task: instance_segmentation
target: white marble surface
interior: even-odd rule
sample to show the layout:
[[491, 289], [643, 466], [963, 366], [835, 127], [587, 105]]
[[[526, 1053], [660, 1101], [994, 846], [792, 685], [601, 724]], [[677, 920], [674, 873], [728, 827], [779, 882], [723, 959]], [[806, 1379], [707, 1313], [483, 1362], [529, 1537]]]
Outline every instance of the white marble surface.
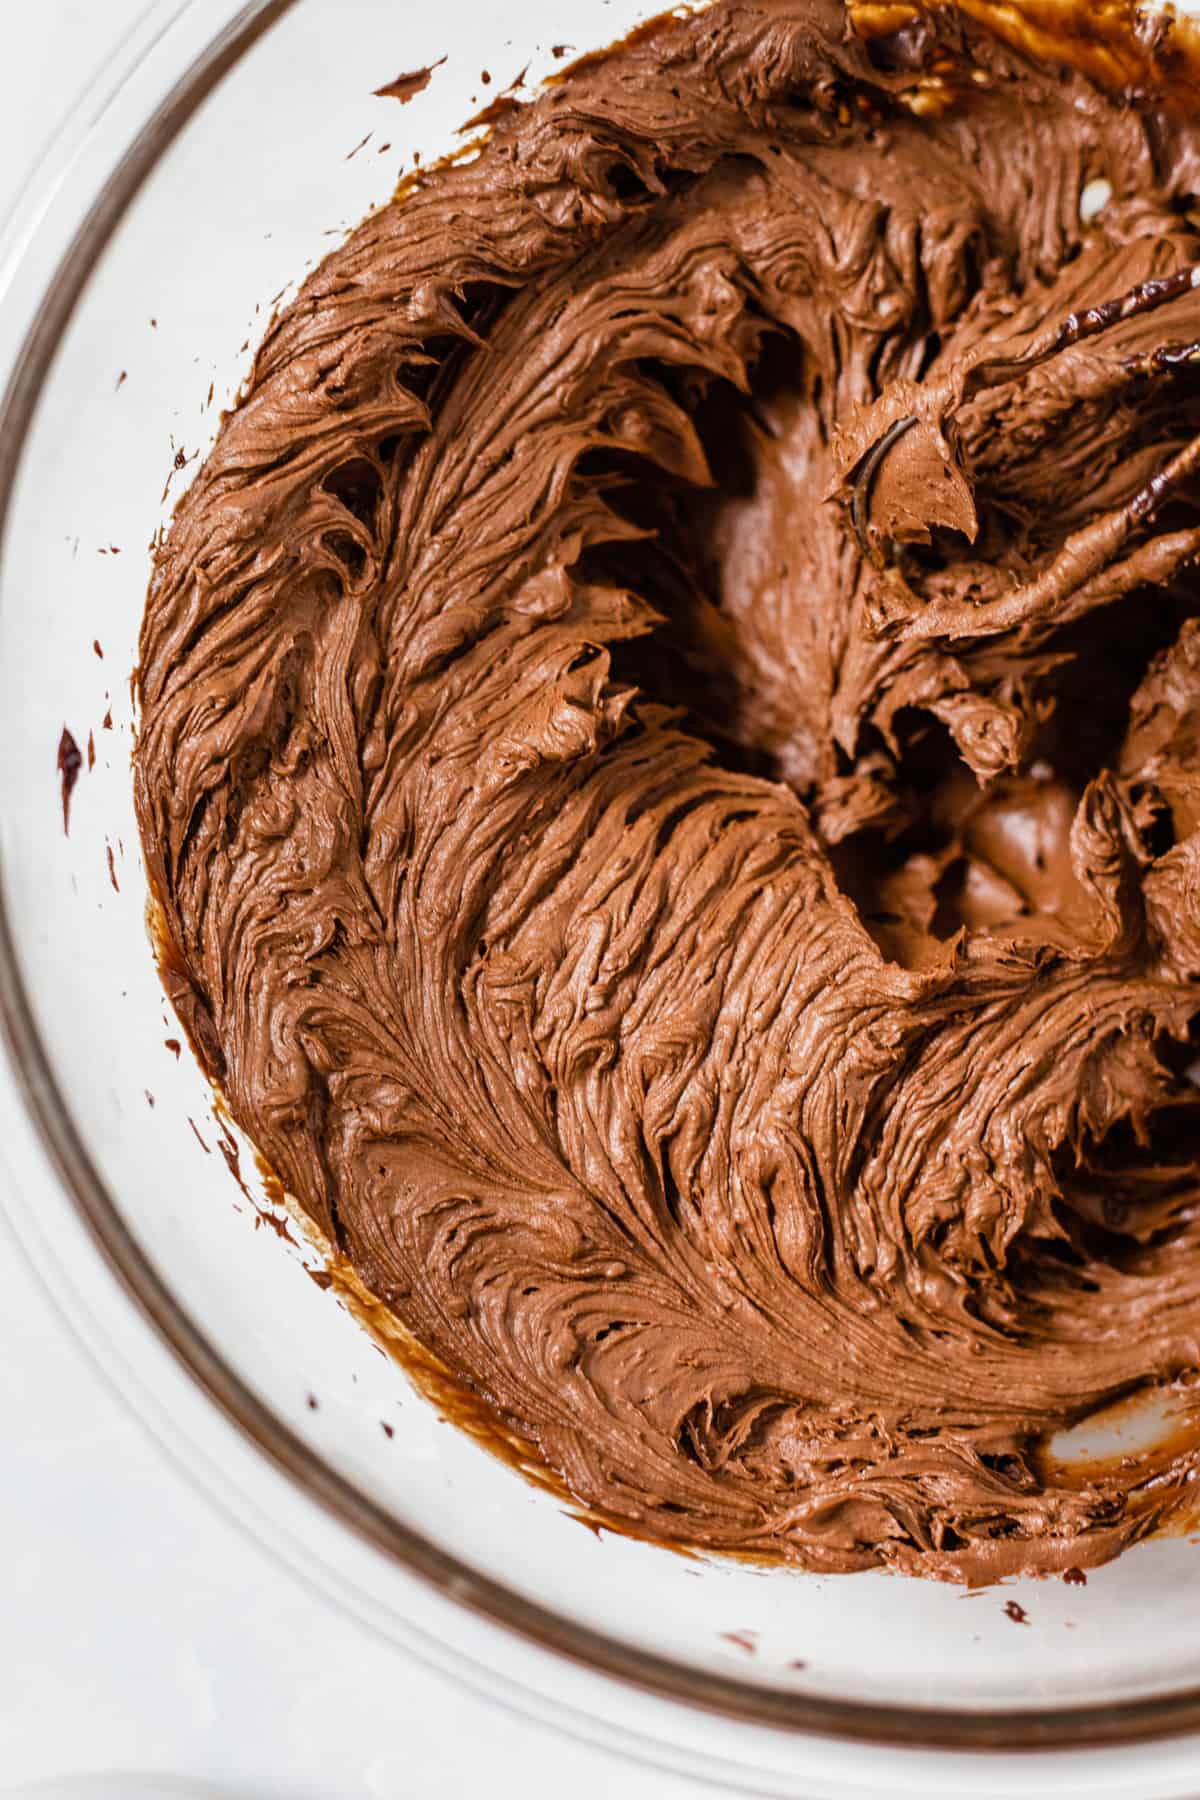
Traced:
[[4, 1294], [0, 1365], [0, 1430], [5, 1448], [0, 1495], [0, 1539], [7, 1549], [0, 1615], [0, 1792], [70, 1772], [122, 1772], [118, 1793], [167, 1796], [176, 1790], [161, 1779], [135, 1785], [132, 1774], [192, 1778], [215, 1800], [459, 1800], [476, 1791], [539, 1800], [568, 1792], [575, 1800], [687, 1800], [693, 1784], [630, 1767], [489, 1707], [381, 1645], [285, 1574], [196, 1494], [116, 1401], [69, 1337], [8, 1238], [0, 1240], [0, 1291]]
[[[0, 1792], [58, 1794], [57, 1776], [117, 1774], [118, 1780], [70, 1789], [99, 1800], [122, 1796], [211, 1796], [213, 1800], [456, 1800], [475, 1791], [538, 1800], [567, 1793], [575, 1800], [687, 1800], [695, 1785], [626, 1764], [493, 1709], [378, 1643], [284, 1573], [193, 1491], [113, 1395], [73, 1342], [0, 1223], [0, 1539], [6, 1551], [0, 1590]], [[140, 8], [143, 0], [4, 0], [0, 92], [0, 218], [6, 213], [41, 145]]]

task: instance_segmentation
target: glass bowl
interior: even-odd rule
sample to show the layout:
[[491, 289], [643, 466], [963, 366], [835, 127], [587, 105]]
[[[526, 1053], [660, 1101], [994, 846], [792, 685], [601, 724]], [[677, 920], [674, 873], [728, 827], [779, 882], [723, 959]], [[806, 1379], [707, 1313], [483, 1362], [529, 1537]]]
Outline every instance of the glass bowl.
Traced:
[[[776, 1792], [995, 1792], [1085, 1780], [1093, 1792], [1194, 1792], [1196, 1763], [1185, 1735], [1200, 1730], [1200, 1553], [1184, 1537], [1144, 1544], [1078, 1587], [1030, 1580], [974, 1595], [879, 1574], [829, 1579], [688, 1557], [583, 1527], [560, 1500], [530, 1484], [437, 1414], [331, 1293], [322, 1291], [254, 1173], [253, 1151], [223, 1119], [166, 1006], [146, 934], [146, 890], [129, 790], [133, 667], [152, 542], [235, 395], [272, 308], [368, 208], [387, 199], [401, 171], [454, 146], [454, 127], [525, 70], [528, 84], [555, 68], [554, 44], [585, 50], [612, 40], [650, 10], [633, 0], [535, 0], [517, 13], [466, 0], [399, 13], [391, 0], [268, 0], [237, 10], [225, 0], [154, 5], [54, 144], [0, 243], [0, 298], [14, 358], [0, 428], [0, 706], [7, 725], [0, 791], [0, 1009], [13, 1072], [2, 1102], [10, 1219], [39, 1273], [106, 1370], [181, 1462], [275, 1552], [377, 1628], [470, 1684], [601, 1741], [695, 1773]], [[65, 832], [57, 753], [65, 726], [83, 757]], [[404, 108], [373, 90], [444, 56], [429, 86]]]

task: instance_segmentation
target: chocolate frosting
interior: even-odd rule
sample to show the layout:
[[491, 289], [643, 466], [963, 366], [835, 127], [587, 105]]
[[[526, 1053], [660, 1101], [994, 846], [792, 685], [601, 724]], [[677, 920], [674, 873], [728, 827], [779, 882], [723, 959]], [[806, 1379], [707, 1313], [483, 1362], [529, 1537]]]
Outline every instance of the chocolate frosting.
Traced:
[[[1193, 214], [1200, 132], [1165, 103], [1114, 92], [940, 9], [874, 38], [832, 0], [724, 0], [693, 17], [665, 19], [502, 114], [476, 156], [425, 176], [357, 228], [270, 326], [248, 385], [160, 547], [143, 627], [136, 795], [150, 875], [166, 918], [173, 997], [238, 1121], [368, 1287], [601, 1514], [663, 1539], [845, 1571], [875, 1564], [970, 1580], [1098, 1563], [1171, 1513], [1198, 1465], [1196, 1438], [1086, 1474], [1049, 1460], [1048, 1437], [1109, 1401], [1200, 1367], [1197, 1093], [1185, 1076], [1200, 999], [1200, 512], [1195, 488], [1200, 236]], [[1102, 180], [1108, 203], [1087, 220], [1080, 194]]]

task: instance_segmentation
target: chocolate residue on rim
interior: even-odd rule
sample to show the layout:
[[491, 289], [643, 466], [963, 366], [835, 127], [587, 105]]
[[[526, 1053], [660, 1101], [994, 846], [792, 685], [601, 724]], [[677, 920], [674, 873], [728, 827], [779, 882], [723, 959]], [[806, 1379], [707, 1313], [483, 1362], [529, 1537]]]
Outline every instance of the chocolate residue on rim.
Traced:
[[261, 1206], [256, 1206], [254, 1224], [255, 1231], [265, 1226], [274, 1232], [276, 1237], [296, 1248], [296, 1240], [292, 1235], [286, 1218]]
[[395, 98], [402, 104], [406, 104], [427, 87], [434, 71], [445, 63], [447, 59], [445, 54], [433, 64], [399, 75], [390, 82], [373, 91], [375, 96]]
[[218, 1117], [217, 1122], [217, 1146], [228, 1169], [243, 1194], [255, 1206], [256, 1220], [258, 1213], [258, 1209], [241, 1171], [239, 1146], [228, 1128]]
[[[211, 1075], [367, 1296], [478, 1407], [481, 1434], [508, 1429], [605, 1523], [669, 1540], [836, 1570], [880, 1564], [969, 1581], [1097, 1564], [1172, 1516], [1200, 1462], [1195, 1432], [1147, 1480], [1129, 1463], [1084, 1478], [1040, 1463], [1038, 1446], [1118, 1393], [1172, 1383], [1196, 1366], [1200, 1326], [1194, 1094], [1185, 1081], [1200, 973], [1200, 626], [1190, 581], [1200, 537], [1186, 459], [1195, 455], [1200, 242], [1187, 210], [1195, 127], [1146, 94], [1190, 81], [1179, 31], [1137, 38], [1131, 7], [1105, 9], [1116, 101], [1085, 71], [1044, 73], [1004, 9], [1006, 42], [938, 9], [862, 9], [856, 39], [832, 0], [767, 0], [657, 21], [505, 114], [473, 161], [437, 169], [360, 227], [271, 326], [248, 388], [160, 547], [143, 636], [138, 816], [171, 947], [170, 990]], [[1113, 194], [1097, 219], [1081, 217], [1081, 191], [1102, 176]]]
[[64, 724], [58, 745], [56, 766], [61, 778], [61, 800], [64, 834], [69, 834], [69, 825], [71, 797], [83, 765], [83, 757], [76, 740]]

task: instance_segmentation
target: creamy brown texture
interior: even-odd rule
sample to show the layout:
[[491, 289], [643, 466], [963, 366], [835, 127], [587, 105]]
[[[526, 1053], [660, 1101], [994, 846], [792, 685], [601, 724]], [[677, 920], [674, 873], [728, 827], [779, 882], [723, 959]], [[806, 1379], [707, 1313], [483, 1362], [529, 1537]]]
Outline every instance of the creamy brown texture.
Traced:
[[[1200, 998], [1200, 512], [1188, 448], [1200, 423], [1200, 298], [1189, 277], [1145, 288], [1199, 261], [1197, 129], [1146, 100], [1134, 106], [940, 12], [867, 44], [833, 0], [728, 4], [662, 23], [500, 118], [476, 161], [438, 170], [358, 228], [268, 331], [248, 391], [180, 508], [157, 562], [143, 633], [136, 803], [170, 941], [171, 991], [239, 1123], [370, 1288], [597, 1510], [669, 1541], [774, 1554], [826, 1571], [876, 1564], [965, 1579], [1095, 1564], [1167, 1516], [1200, 1459], [1190, 1434], [1148, 1464], [1056, 1473], [1040, 1452], [1048, 1434], [1109, 1400], [1200, 1366], [1197, 1095], [1183, 1075]], [[1081, 191], [1101, 177], [1114, 191], [1094, 223], [1081, 223]], [[1087, 323], [1087, 309], [1142, 287], [1138, 302]], [[1151, 71], [1169, 38], [1142, 35], [1135, 56]], [[1146, 486], [1183, 451], [1172, 485]]]

